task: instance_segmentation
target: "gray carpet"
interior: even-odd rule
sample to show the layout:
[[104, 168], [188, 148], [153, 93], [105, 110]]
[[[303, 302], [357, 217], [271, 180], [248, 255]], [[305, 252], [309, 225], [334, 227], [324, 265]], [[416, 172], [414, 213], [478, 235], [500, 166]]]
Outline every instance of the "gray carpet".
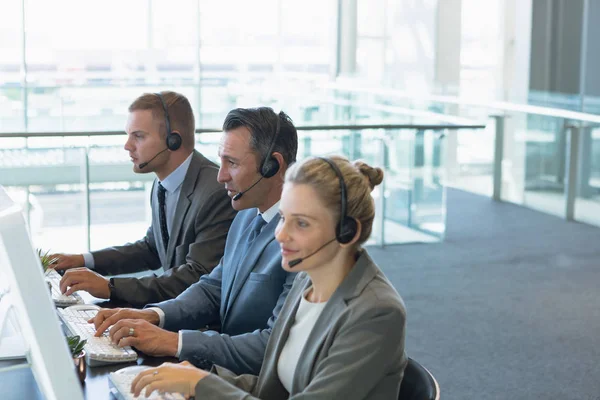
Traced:
[[562, 399], [585, 400], [600, 399], [600, 228], [574, 223], [511, 204], [494, 202], [488, 198], [456, 190], [448, 189], [447, 239], [443, 243], [390, 246], [384, 249], [370, 248], [370, 252], [403, 297], [408, 311], [407, 336], [407, 353], [428, 368], [440, 382], [442, 399]]

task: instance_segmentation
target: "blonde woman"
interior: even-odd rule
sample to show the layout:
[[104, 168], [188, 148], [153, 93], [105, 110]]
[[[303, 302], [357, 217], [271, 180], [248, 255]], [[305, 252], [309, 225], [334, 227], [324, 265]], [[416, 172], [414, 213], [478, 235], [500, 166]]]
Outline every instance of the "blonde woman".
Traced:
[[370, 191], [383, 180], [383, 171], [361, 162], [350, 163], [342, 157], [320, 158], [307, 159], [292, 165], [287, 172], [280, 207], [281, 219], [275, 233], [281, 248], [283, 269], [299, 272], [270, 336], [260, 376], [246, 375], [238, 376], [220, 367], [214, 367], [210, 373], [196, 368], [189, 363], [167, 364], [141, 372], [132, 383], [132, 392], [138, 396], [145, 387], [147, 396], [153, 391], [176, 392], [207, 399], [396, 399], [407, 361], [404, 349], [406, 311], [401, 298], [361, 245], [370, 237], [375, 211]]

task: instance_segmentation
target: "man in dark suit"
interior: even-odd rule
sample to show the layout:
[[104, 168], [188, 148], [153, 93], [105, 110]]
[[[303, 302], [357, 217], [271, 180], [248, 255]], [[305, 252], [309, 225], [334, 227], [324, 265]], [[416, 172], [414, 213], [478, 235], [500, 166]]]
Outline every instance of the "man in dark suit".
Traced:
[[262, 107], [254, 109], [234, 109], [227, 115], [223, 128], [224, 132], [219, 149], [221, 163], [218, 180], [225, 184], [234, 208], [240, 210], [231, 226], [222, 260], [214, 270], [173, 300], [150, 305], [144, 310], [122, 309], [100, 311], [94, 319], [98, 336], [112, 325], [110, 332], [112, 340], [122, 346], [131, 345], [147, 354], [159, 356], [176, 356], [206, 369], [215, 363], [238, 373], [259, 373], [270, 332], [294, 279], [294, 275], [285, 271], [281, 266], [280, 246], [275, 240], [274, 233], [279, 220], [279, 202], [288, 165], [295, 161], [297, 149], [297, 132], [289, 117], [282, 111], [278, 116], [271, 108]]
[[[130, 105], [126, 130], [128, 138], [124, 147], [130, 155], [136, 173], [155, 173], [156, 177], [151, 193], [152, 223], [143, 239], [134, 242], [89, 253], [71, 255], [59, 254], [55, 269], [68, 269], [61, 281], [61, 289], [68, 295], [79, 290], [85, 290], [97, 297], [123, 301], [137, 307], [174, 298], [205, 274], [210, 273], [222, 257], [227, 234], [236, 212], [232, 208], [223, 184], [217, 181], [218, 167], [194, 149], [195, 139], [195, 125], [193, 113], [188, 99], [175, 92], [143, 94]], [[120, 277], [108, 279], [102, 275], [114, 275], [149, 270], [157, 270], [162, 267], [165, 273], [139, 278]]]

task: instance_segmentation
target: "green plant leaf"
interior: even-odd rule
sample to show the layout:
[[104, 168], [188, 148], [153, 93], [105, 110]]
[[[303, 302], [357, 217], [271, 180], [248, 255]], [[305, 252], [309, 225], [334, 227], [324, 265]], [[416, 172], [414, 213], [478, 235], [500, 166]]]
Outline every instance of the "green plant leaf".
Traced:
[[80, 336], [76, 335], [77, 336], [67, 336], [67, 343], [70, 351], [73, 357], [79, 355], [82, 351], [84, 347], [87, 342], [87, 339], [81, 340]]
[[48, 269], [49, 266], [58, 260], [58, 257], [50, 257], [50, 250], [49, 250], [44, 253], [43, 250], [42, 250], [38, 248], [37, 250], [37, 254], [39, 258], [43, 268], [44, 272]]

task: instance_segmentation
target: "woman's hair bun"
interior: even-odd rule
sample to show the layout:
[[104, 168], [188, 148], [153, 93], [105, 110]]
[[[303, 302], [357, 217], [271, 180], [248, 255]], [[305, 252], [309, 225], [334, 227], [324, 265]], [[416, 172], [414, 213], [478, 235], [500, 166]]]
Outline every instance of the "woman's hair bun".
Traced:
[[364, 162], [362, 161], [355, 161], [353, 164], [356, 169], [364, 176], [371, 189], [371, 190], [382, 182], [384, 175], [383, 169], [376, 167], [372, 167]]

